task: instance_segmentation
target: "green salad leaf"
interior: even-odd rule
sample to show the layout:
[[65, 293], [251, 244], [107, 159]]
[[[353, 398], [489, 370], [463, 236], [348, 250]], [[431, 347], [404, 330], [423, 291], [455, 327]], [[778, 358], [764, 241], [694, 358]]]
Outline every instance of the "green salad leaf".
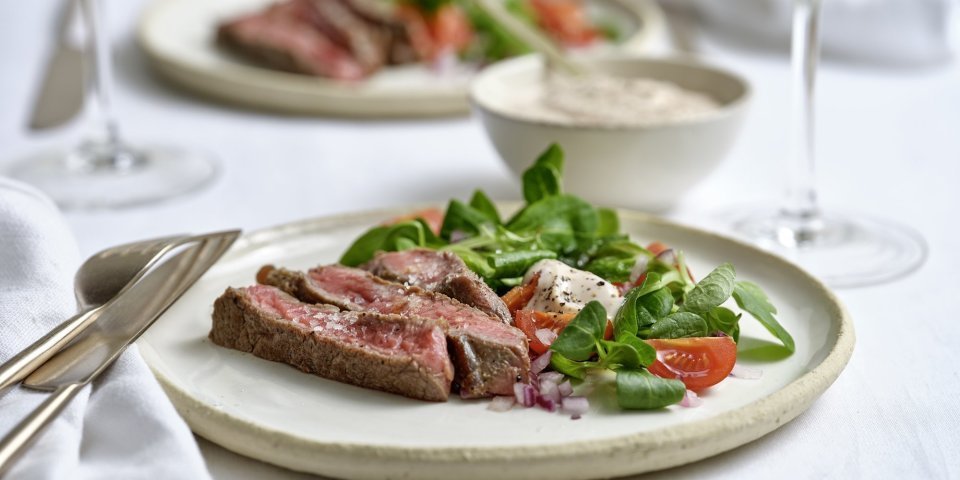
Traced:
[[530, 205], [544, 198], [561, 194], [562, 188], [563, 153], [557, 145], [553, 144], [544, 152], [538, 158], [533, 165], [522, 174], [523, 193], [525, 199]]
[[600, 359], [600, 366], [611, 369], [628, 368], [642, 368], [649, 364], [651, 360], [644, 361], [645, 359], [633, 344], [602, 340], [600, 343], [604, 356]]
[[492, 224], [501, 225], [502, 221], [494, 203], [483, 191], [478, 189], [474, 193], [469, 202], [469, 206], [477, 212], [484, 215]]
[[703, 337], [709, 335], [707, 322], [699, 315], [689, 312], [678, 312], [662, 318], [652, 325], [647, 336], [649, 338], [655, 338], [668, 339], [694, 337]]
[[553, 352], [550, 359], [550, 365], [553, 370], [576, 379], [582, 380], [586, 378], [587, 371], [588, 367], [584, 363], [571, 360], [559, 353]]
[[597, 352], [598, 344], [602, 341], [606, 326], [607, 319], [604, 307], [598, 301], [591, 301], [580, 311], [560, 333], [550, 347], [552, 351], [574, 361], [586, 361]]
[[712, 271], [699, 282], [695, 286], [692, 290], [685, 295], [682, 310], [697, 313], [705, 313], [729, 299], [734, 289], [736, 273], [733, 266], [729, 263], [724, 263]]
[[654, 375], [645, 370], [636, 370], [625, 369], [617, 371], [616, 377], [616, 395], [618, 403], [622, 408], [631, 409], [659, 409], [680, 402], [684, 397], [686, 389], [682, 381], [671, 379], [665, 379]]
[[795, 343], [792, 337], [775, 318], [777, 311], [761, 288], [755, 284], [744, 280], [736, 283], [733, 293], [734, 298], [738, 306], [755, 318], [791, 352], [795, 352]]

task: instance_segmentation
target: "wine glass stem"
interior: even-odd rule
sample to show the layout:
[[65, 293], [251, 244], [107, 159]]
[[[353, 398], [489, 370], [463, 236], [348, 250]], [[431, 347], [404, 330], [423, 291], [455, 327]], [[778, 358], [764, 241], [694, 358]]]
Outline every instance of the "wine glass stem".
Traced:
[[796, 243], [811, 241], [822, 227], [815, 186], [814, 109], [814, 85], [819, 53], [819, 41], [818, 22], [821, 0], [795, 0], [791, 49], [793, 84], [792, 102], [793, 120], [791, 146], [793, 157], [790, 162], [785, 201], [781, 212], [792, 228]]
[[100, 167], [120, 169], [129, 168], [134, 162], [133, 156], [124, 149], [113, 107], [113, 95], [114, 91], [110, 39], [105, 22], [103, 0], [80, 0], [89, 34], [89, 44], [88, 59], [93, 64], [87, 70], [87, 79], [90, 93], [93, 97], [97, 125], [91, 138], [80, 149], [87, 149], [86, 155], [80, 155], [81, 161], [97, 165], [87, 165], [87, 167]]

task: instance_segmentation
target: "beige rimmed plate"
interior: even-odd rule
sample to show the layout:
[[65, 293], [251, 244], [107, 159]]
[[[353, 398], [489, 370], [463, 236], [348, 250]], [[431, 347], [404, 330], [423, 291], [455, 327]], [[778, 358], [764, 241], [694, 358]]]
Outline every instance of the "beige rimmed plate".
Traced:
[[[458, 66], [440, 75], [421, 65], [385, 68], [365, 81], [349, 84], [262, 68], [218, 48], [214, 43], [216, 25], [240, 14], [260, 10], [276, 0], [156, 0], [143, 14], [138, 31], [139, 43], [159, 73], [174, 83], [205, 96], [237, 105], [289, 113], [365, 117], [420, 117], [469, 113], [468, 85], [475, 72], [472, 67]], [[619, 49], [634, 52], [645, 52], [662, 39], [665, 30], [662, 12], [653, 0], [589, 0], [589, 10], [605, 25], [614, 26], [623, 38], [615, 45], [600, 45], [594, 50]]]
[[455, 397], [445, 403], [429, 403], [334, 382], [303, 373], [288, 366], [216, 346], [207, 340], [213, 301], [226, 287], [252, 284], [257, 269], [265, 263], [302, 268], [335, 261], [346, 246], [364, 230], [401, 212], [397, 210], [309, 220], [251, 233], [240, 239], [228, 254], [179, 300], [139, 341], [140, 350], [183, 417], [197, 434], [240, 454], [292, 469], [341, 478], [487, 479], [491, 478], [574, 479], [627, 475], [694, 462], [755, 440], [796, 417], [830, 386], [847, 363], [854, 346], [854, 329], [841, 304], [821, 283], [788, 262], [743, 243], [639, 213], [621, 211], [622, 229], [640, 242], [659, 240], [683, 250], [694, 272], [703, 272], [727, 260], [737, 267], [738, 277], [762, 284], [780, 310], [779, 320], [795, 336], [797, 351], [783, 358], [772, 337], [752, 319], [743, 318], [739, 362], [763, 370], [760, 380], [729, 378], [703, 395], [703, 404], [696, 408], [671, 407], [653, 412], [621, 411], [600, 401], [592, 401], [591, 411], [579, 420], [537, 409], [515, 409], [501, 414], [486, 409], [487, 401], [463, 401]]

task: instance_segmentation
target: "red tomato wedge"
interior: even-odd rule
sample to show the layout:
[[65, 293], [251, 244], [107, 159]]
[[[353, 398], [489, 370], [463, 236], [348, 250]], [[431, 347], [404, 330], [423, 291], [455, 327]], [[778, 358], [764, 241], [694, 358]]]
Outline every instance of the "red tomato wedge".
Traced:
[[655, 241], [647, 245], [646, 249], [655, 256], [669, 249], [670, 248], [661, 242]]
[[540, 273], [536, 272], [528, 283], [514, 287], [501, 297], [512, 315], [518, 310], [523, 309], [533, 297], [536, 292], [538, 285]]
[[431, 34], [430, 28], [423, 12], [414, 6], [400, 2], [395, 6], [395, 16], [403, 24], [410, 43], [419, 58], [424, 59], [434, 59], [437, 49]]
[[[570, 322], [577, 315], [573, 313], [553, 313], [529, 310], [518, 310], [514, 312], [514, 325], [522, 331], [527, 336], [530, 350], [538, 354], [543, 354], [549, 349], [549, 345], [544, 344], [535, 333], [540, 329], [548, 329], [559, 335], [559, 334]], [[610, 340], [613, 336], [613, 324], [608, 320], [604, 334], [604, 338]]]
[[558, 334], [575, 316], [575, 314], [567, 314], [551, 313], [529, 310], [517, 310], [514, 314], [514, 320], [515, 326], [521, 330], [528, 338], [530, 350], [538, 354], [543, 354], [549, 349], [549, 345], [544, 344], [535, 333], [540, 329], [548, 329]]
[[[643, 273], [633, 282], [628, 281], [624, 282], [614, 282], [614, 284], [619, 290], [621, 294], [625, 296], [630, 290], [638, 286], [642, 285], [647, 275]], [[670, 249], [670, 247], [659, 241], [654, 241], [647, 245], [646, 249], [652, 254], [656, 256], [665, 251]], [[695, 281], [695, 278], [692, 273], [691, 269], [687, 266], [687, 273], [691, 280]]]
[[530, 4], [541, 27], [552, 37], [564, 45], [573, 46], [587, 46], [599, 38], [599, 32], [591, 24], [582, 0], [530, 0]]
[[443, 211], [437, 208], [428, 208], [397, 217], [396, 217], [384, 222], [384, 225], [391, 225], [402, 222], [419, 218], [423, 219], [434, 233], [434, 234], [439, 235], [445, 215]]
[[471, 23], [461, 8], [457, 5], [450, 3], [441, 7], [435, 12], [426, 16], [427, 27], [434, 42], [434, 55], [438, 55], [447, 49], [454, 53], [464, 50], [471, 42], [473, 35]]
[[696, 337], [677, 339], [650, 339], [645, 341], [657, 350], [657, 359], [647, 368], [650, 372], [663, 378], [680, 379], [690, 390], [700, 390], [713, 386], [727, 377], [732, 370], [736, 361], [736, 344], [731, 337]]
[[622, 296], [626, 296], [629, 292], [629, 291], [638, 286], [642, 285], [645, 280], [648, 274], [644, 273], [639, 276], [635, 282], [625, 281], [627, 282], [615, 282], [613, 283], [618, 289], [621, 295]]

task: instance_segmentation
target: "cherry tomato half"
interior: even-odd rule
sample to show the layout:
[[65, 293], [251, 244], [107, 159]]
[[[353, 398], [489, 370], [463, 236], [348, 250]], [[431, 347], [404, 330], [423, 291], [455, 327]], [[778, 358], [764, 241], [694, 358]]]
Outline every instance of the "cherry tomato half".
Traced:
[[650, 372], [663, 378], [680, 379], [690, 390], [701, 390], [717, 384], [728, 376], [732, 370], [736, 361], [736, 344], [731, 337], [697, 337], [677, 339], [650, 339], [645, 341], [657, 350], [657, 359], [647, 368]]
[[538, 286], [540, 272], [536, 272], [528, 283], [514, 287], [501, 297], [511, 314], [525, 307], [533, 297]]
[[461, 8], [457, 5], [451, 3], [440, 7], [436, 12], [426, 15], [427, 25], [434, 43], [435, 50], [434, 55], [440, 54], [444, 49], [448, 49], [453, 53], [457, 53], [463, 50], [470, 44], [473, 34], [471, 23]]
[[599, 33], [592, 25], [588, 17], [583, 0], [530, 0], [530, 4], [541, 27], [552, 37], [564, 45], [573, 46], [586, 46], [597, 40]]
[[416, 211], [409, 214], [399, 216], [384, 222], [384, 225], [391, 225], [402, 222], [419, 218], [424, 220], [433, 232], [434, 234], [439, 235], [445, 214], [443, 211], [437, 208], [427, 208], [422, 210]]
[[548, 329], [558, 334], [564, 329], [575, 316], [575, 314], [565, 314], [528, 310], [519, 310], [514, 313], [514, 320], [515, 326], [521, 330], [528, 337], [530, 350], [538, 354], [543, 354], [549, 349], [549, 345], [544, 344], [536, 335], [536, 331], [540, 329]]
[[[518, 310], [514, 312], [514, 325], [522, 331], [528, 337], [529, 349], [538, 354], [543, 354], [549, 349], [549, 345], [544, 344], [536, 335], [536, 331], [540, 329], [548, 329], [559, 335], [559, 334], [570, 322], [577, 315], [573, 313], [556, 313], [528, 310]], [[613, 338], [613, 323], [608, 320], [604, 334], [604, 338], [609, 340]]]

